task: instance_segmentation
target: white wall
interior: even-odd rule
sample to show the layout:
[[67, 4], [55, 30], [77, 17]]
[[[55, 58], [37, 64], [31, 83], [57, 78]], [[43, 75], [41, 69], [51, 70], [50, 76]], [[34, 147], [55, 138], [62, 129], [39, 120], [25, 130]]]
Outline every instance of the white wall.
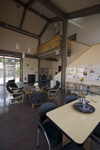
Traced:
[[72, 41], [71, 44], [71, 56], [69, 57], [67, 57], [67, 65], [69, 65], [71, 63], [81, 55], [87, 50], [88, 50], [89, 46], [79, 43]]
[[52, 68], [52, 61], [42, 60], [40, 60], [40, 67], [43, 68]]
[[28, 82], [28, 74], [35, 74], [36, 76], [36, 81], [38, 81], [38, 60], [37, 59], [25, 58], [23, 60], [23, 82]]
[[[75, 79], [71, 79], [67, 78], [68, 72], [68, 68], [69, 66], [73, 66], [77, 67], [78, 66], [82, 66], [86, 65], [88, 68], [88, 75], [89, 73], [89, 66], [91, 65], [95, 65], [99, 64], [100, 66], [100, 44], [96, 44], [98, 45], [95, 45], [91, 47], [84, 53], [69, 65], [66, 69], [67, 73], [66, 74], [66, 81], [75, 82], [80, 83], [80, 79], [76, 79], [75, 77]], [[83, 82], [84, 84], [95, 85], [99, 85], [100, 87], [100, 81], [96, 81], [90, 80], [88, 77], [87, 81], [85, 78]]]
[[[66, 82], [71, 82], [80, 83], [80, 79], [76, 79], [75, 77], [75, 79], [71, 79], [67, 78], [68, 74], [68, 67], [71, 66], [76, 66], [74, 67], [81, 66], [86, 66], [84, 65], [88, 66], [88, 74], [89, 72], [89, 66], [91, 65], [95, 65], [99, 64], [100, 66], [100, 44], [96, 44], [98, 45], [95, 45], [91, 47], [79, 57], [72, 62], [71, 64], [66, 67]], [[89, 77], [88, 80], [84, 79], [83, 84], [96, 85], [100, 86], [100, 81], [95, 81], [89, 80]], [[59, 80], [60, 82], [61, 80], [61, 72], [54, 77], [54, 78]]]
[[58, 66], [61, 66], [61, 57], [60, 59], [59, 57], [58, 62], [54, 62], [53, 60], [52, 65], [52, 80], [55, 75], [55, 72], [59, 73], [58, 72]]
[[[73, 41], [71, 43], [71, 57], [67, 57], [67, 65], [69, 65], [71, 63], [77, 58], [81, 55], [83, 54], [81, 53], [84, 53], [89, 47], [89, 46], [81, 44], [82, 43], [78, 43]], [[60, 59], [59, 57], [58, 62], [53, 62], [52, 65], [52, 79], [55, 75], [55, 72], [59, 73], [58, 72], [58, 66], [61, 66], [61, 57]]]
[[77, 41], [80, 42], [90, 45], [97, 44], [95, 43], [100, 43], [100, 14], [98, 15], [94, 15], [89, 18], [85, 25], [84, 25], [82, 30], [80, 30], [82, 29], [78, 30], [77, 35]]
[[[12, 31], [4, 28], [0, 27], [0, 49], [6, 50], [15, 51], [23, 53], [23, 52], [28, 54], [28, 47], [29, 45], [31, 49], [31, 52], [29, 54], [32, 54], [36, 53], [36, 49], [38, 45], [38, 40], [34, 38], [32, 38], [28, 36]], [[15, 47], [16, 42], [17, 43], [19, 43], [20, 47], [18, 51]]]

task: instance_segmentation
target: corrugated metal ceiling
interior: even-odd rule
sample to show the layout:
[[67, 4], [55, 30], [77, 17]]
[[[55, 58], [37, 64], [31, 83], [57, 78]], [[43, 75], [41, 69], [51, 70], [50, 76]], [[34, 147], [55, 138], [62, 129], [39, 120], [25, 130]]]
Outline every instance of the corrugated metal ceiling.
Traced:
[[53, 3], [64, 12], [67, 13], [73, 12], [79, 10], [89, 7], [99, 4], [100, 4], [100, 0], [49, 0]]

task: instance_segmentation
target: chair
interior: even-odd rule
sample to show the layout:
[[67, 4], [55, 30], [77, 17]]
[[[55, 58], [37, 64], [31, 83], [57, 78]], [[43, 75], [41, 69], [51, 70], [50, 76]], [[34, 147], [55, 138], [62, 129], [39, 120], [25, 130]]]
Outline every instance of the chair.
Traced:
[[41, 80], [39, 86], [41, 89], [46, 89], [47, 85], [47, 80]]
[[67, 89], [67, 95], [71, 95], [71, 93], [72, 95], [71, 90]]
[[100, 122], [94, 130], [90, 137], [90, 138], [98, 144], [100, 144]]
[[32, 104], [37, 105], [38, 105], [42, 104], [45, 99], [46, 95], [46, 93], [44, 92], [33, 92], [35, 93], [31, 93], [29, 96], [29, 98]]
[[78, 96], [74, 94], [72, 94], [67, 96], [66, 96], [65, 100], [66, 104], [67, 104], [79, 98], [78, 97]]
[[86, 150], [82, 147], [84, 146], [81, 146], [75, 143], [71, 142], [70, 142], [58, 150]]
[[37, 148], [39, 148], [39, 133], [41, 132], [43, 134], [47, 141], [49, 147], [48, 150], [52, 149], [50, 148], [52, 147], [56, 147], [62, 140], [62, 135], [61, 131], [58, 130], [51, 121], [47, 119], [46, 114], [47, 112], [57, 108], [57, 107], [54, 103], [50, 102], [45, 102], [47, 103], [42, 104], [39, 108], [38, 112], [40, 120], [38, 120], [38, 125], [37, 140]]
[[14, 85], [12, 81], [9, 82], [9, 80], [6, 85], [7, 90], [13, 97], [10, 102], [12, 104], [19, 103], [23, 101], [24, 97], [24, 92], [20, 90], [18, 90], [17, 86], [16, 88], [12, 86]]
[[10, 84], [10, 88], [13, 90], [19, 90], [17, 91], [22, 90], [23, 90], [24, 87], [18, 88], [18, 86], [16, 84], [14, 79], [10, 80], [7, 82]]
[[56, 85], [51, 89], [48, 90], [48, 97], [51, 98], [57, 98], [58, 97], [57, 94], [58, 91], [60, 86], [60, 82], [58, 81], [56, 81]]

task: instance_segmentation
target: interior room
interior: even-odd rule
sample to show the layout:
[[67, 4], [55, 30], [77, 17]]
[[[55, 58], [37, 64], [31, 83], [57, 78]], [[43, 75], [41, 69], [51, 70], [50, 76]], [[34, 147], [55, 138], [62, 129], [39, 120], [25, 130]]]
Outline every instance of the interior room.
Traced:
[[100, 0], [25, 0], [0, 0], [0, 128], [0, 150], [56, 150], [100, 150], [100, 69]]

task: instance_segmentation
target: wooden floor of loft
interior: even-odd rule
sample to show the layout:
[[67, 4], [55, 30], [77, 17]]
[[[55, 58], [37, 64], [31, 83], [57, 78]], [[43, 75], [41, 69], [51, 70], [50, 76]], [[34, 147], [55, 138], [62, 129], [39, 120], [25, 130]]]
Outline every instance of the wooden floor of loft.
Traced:
[[[37, 121], [36, 121], [38, 117], [37, 113], [39, 106], [32, 108], [30, 101], [26, 99], [24, 99], [23, 103], [17, 104], [12, 104], [14, 105], [9, 104], [9, 99], [10, 97], [6, 90], [4, 86], [0, 86], [0, 150], [36, 150], [36, 144], [37, 126]], [[58, 98], [54, 99], [47, 99], [47, 101], [51, 101], [55, 103], [59, 106], [63, 105], [64, 103], [64, 98], [66, 97], [66, 93], [60, 90]], [[41, 134], [40, 141], [40, 150], [47, 150], [48, 148], [47, 144]], [[100, 148], [99, 146], [93, 143], [93, 150], [99, 150]], [[89, 150], [89, 146], [90, 142], [88, 142], [86, 146], [87, 149], [85, 150]], [[54, 149], [57, 150], [58, 150], [58, 148]], [[66, 140], [65, 141], [66, 143]]]

